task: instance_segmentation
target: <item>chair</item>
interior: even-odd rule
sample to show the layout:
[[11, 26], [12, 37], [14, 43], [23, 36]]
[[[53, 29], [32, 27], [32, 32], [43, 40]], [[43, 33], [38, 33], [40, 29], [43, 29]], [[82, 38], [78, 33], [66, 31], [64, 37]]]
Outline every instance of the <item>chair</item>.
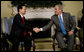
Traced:
[[11, 24], [12, 26], [13, 23], [13, 17], [10, 18]]
[[[82, 41], [80, 35], [81, 28], [80, 28], [77, 26], [74, 32], [75, 36], [75, 40], [76, 50], [77, 48], [77, 42], [76, 44], [77, 39], [76, 38], [80, 39], [79, 40], [80, 48], [81, 51], [82, 47]], [[76, 21], [75, 19], [77, 18], [74, 16], [72, 16], [73, 20]]]
[[8, 34], [10, 34], [9, 26], [9, 22], [7, 18], [8, 17], [4, 17], [5, 27], [6, 34], [10, 35]]
[[1, 22], [1, 40], [2, 44], [1, 42], [2, 46], [1, 44], [2, 47], [0, 48], [4, 50], [1, 51], [9, 51], [9, 45], [7, 41], [7, 40], [9, 33], [9, 28], [8, 19], [5, 17], [4, 17], [5, 29], [6, 32], [4, 34], [3, 30], [2, 26], [3, 27]]

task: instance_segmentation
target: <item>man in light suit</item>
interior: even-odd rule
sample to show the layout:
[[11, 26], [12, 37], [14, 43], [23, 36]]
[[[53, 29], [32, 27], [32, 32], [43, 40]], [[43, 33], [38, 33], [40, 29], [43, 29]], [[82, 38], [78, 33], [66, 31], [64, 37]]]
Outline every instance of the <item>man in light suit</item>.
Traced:
[[[76, 25], [72, 18], [70, 14], [68, 13], [63, 12], [63, 6], [61, 5], [55, 5], [55, 13], [52, 17], [51, 15], [51, 20], [49, 24], [41, 28], [36, 28], [38, 27], [32, 29], [37, 33], [41, 31], [45, 31], [49, 29], [54, 23], [56, 27], [55, 33], [56, 35], [56, 38], [60, 47], [61, 47], [62, 51], [67, 51], [65, 50], [72, 51], [74, 42], [74, 30], [76, 26]], [[68, 38], [68, 48], [66, 45], [63, 39], [64, 36]], [[67, 49], [66, 50], [66, 48], [67, 48]]]

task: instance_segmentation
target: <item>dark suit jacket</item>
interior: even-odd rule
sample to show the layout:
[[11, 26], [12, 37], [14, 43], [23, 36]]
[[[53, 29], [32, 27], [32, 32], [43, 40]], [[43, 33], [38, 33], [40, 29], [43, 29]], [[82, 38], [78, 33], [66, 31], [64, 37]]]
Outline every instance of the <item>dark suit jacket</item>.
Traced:
[[[63, 11], [62, 15], [63, 13], [63, 20], [64, 26], [66, 30], [67, 31], [74, 30], [76, 25], [74, 21], [73, 20], [73, 19], [69, 13], [64, 13]], [[54, 14], [51, 18], [51, 20], [49, 24], [43, 27], [43, 31], [47, 30], [48, 29], [53, 25], [51, 24], [55, 24], [56, 28], [56, 32], [62, 31], [61, 30], [60, 24], [59, 20], [58, 15]]]
[[[25, 18], [24, 22], [25, 20], [25, 25], [23, 22], [21, 17], [19, 13], [17, 14], [16, 14], [14, 18], [12, 27], [10, 35], [12, 36], [10, 36], [12, 40], [16, 38], [17, 39], [21, 39], [19, 40], [26, 38], [26, 37], [30, 38], [30, 34], [29, 36], [28, 32], [32, 32], [32, 29], [30, 23], [28, 26]], [[27, 35], [25, 38], [24, 34], [24, 31], [26, 31]]]

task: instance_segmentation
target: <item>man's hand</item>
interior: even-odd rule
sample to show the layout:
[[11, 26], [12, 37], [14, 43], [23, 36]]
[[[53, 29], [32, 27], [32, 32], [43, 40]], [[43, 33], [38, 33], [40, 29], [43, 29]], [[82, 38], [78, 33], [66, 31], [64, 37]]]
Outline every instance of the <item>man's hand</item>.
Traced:
[[41, 31], [40, 28], [36, 28], [38, 27], [34, 28], [33, 27], [33, 31], [35, 31], [37, 33]]
[[68, 34], [69, 35], [73, 35], [75, 33], [73, 31], [69, 31]]
[[32, 36], [32, 32], [27, 32], [31, 35], [29, 36]]

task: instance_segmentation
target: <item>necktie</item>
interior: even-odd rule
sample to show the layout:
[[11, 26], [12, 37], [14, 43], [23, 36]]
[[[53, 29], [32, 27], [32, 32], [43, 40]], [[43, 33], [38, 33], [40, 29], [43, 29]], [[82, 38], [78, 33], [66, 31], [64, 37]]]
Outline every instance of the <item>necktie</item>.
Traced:
[[[22, 19], [24, 24], [25, 24], [24, 17]], [[26, 36], [26, 31], [24, 31], [24, 36]]]
[[24, 24], [25, 24], [24, 17], [22, 19]]
[[63, 24], [61, 17], [62, 16], [59, 16], [59, 20], [60, 22], [61, 28], [63, 35], [66, 35], [66, 31]]

